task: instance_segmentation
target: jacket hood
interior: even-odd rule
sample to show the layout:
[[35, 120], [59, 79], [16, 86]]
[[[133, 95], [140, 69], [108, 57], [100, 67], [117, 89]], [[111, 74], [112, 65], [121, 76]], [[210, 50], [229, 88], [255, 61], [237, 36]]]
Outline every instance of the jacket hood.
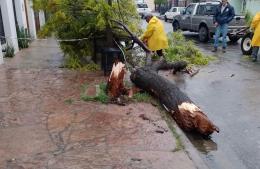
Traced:
[[155, 16], [153, 16], [149, 22], [150, 23], [157, 23], [158, 22], [158, 18]]

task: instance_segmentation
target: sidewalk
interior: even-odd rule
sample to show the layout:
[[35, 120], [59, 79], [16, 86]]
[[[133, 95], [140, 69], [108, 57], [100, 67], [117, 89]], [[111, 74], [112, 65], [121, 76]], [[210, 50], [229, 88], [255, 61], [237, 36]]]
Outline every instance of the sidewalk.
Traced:
[[5, 64], [0, 66], [0, 169], [7, 169], [124, 169], [193, 169], [197, 168], [184, 149], [181, 149], [177, 143], [178, 141], [167, 125], [158, 109], [150, 104], [142, 103], [131, 104], [126, 106], [107, 105], [91, 102], [85, 102], [80, 100], [80, 89], [83, 84], [97, 84], [105, 80], [101, 72], [90, 73], [73, 71], [65, 69], [58, 68], [62, 62], [62, 54], [54, 40], [47, 40], [49, 41], [34, 42], [29, 49], [22, 50], [13, 59], [5, 60]]

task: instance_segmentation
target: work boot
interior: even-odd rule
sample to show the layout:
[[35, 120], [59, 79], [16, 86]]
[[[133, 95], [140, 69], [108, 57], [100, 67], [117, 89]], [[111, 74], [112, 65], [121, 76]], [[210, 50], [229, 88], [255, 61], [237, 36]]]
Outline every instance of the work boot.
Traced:
[[223, 53], [226, 53], [226, 47], [223, 47], [222, 50]]
[[213, 48], [212, 52], [217, 52], [217, 48], [215, 46], [214, 49]]

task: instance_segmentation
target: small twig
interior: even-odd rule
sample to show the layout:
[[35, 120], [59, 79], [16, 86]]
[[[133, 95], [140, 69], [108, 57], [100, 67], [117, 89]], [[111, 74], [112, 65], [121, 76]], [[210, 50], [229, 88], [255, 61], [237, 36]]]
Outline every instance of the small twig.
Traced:
[[190, 73], [191, 78], [192, 77], [199, 73], [200, 69], [196, 70], [195, 71]]

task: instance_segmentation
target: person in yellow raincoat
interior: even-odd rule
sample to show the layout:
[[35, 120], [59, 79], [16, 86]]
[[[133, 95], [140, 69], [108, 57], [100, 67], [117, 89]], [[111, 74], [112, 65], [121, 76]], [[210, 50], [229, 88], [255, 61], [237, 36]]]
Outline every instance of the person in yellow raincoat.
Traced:
[[165, 32], [164, 29], [163, 23], [155, 16], [154, 16], [151, 14], [147, 14], [145, 17], [145, 19], [148, 24], [147, 28], [143, 35], [141, 36], [141, 40], [146, 43], [148, 47], [151, 51], [156, 52], [158, 56], [163, 56], [163, 49], [169, 48], [168, 47], [168, 40]]
[[251, 24], [251, 29], [254, 30], [254, 34], [251, 44], [253, 48], [252, 55], [252, 61], [255, 62], [257, 61], [257, 57], [260, 45], [260, 12], [258, 12], [254, 17]]

